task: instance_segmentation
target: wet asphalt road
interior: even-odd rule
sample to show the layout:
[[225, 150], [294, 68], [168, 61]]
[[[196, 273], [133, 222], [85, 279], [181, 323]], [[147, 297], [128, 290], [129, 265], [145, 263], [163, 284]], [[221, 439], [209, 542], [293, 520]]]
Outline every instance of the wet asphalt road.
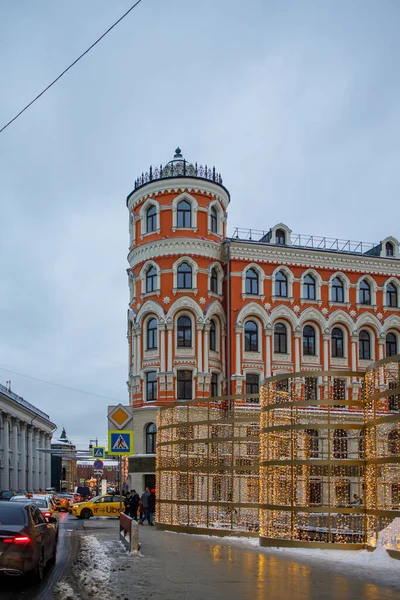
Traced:
[[78, 545], [79, 530], [83, 528], [83, 521], [71, 517], [66, 513], [60, 513], [60, 529], [56, 565], [47, 568], [43, 582], [39, 585], [34, 585], [20, 578], [14, 578], [0, 577], [0, 600], [51, 600], [54, 598], [53, 593], [53, 588], [57, 583], [70, 569], [75, 558]]

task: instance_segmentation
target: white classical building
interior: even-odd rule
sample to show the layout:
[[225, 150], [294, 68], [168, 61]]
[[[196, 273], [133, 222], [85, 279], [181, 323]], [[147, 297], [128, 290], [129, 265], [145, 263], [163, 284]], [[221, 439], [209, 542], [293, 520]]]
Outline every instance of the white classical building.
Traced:
[[51, 453], [39, 452], [39, 448], [50, 450], [52, 434], [56, 428], [55, 424], [51, 422], [49, 416], [6, 387], [0, 384], [0, 490], [10, 489], [15, 490], [35, 490], [44, 489], [51, 486]]

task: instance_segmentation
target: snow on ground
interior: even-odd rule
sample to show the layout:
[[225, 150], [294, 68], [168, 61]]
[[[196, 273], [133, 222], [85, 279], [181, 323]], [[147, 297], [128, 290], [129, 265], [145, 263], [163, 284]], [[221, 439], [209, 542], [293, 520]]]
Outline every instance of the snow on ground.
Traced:
[[93, 535], [87, 535], [81, 539], [81, 548], [73, 568], [74, 573], [87, 595], [92, 596], [99, 600], [103, 599], [108, 600], [107, 585], [109, 580], [111, 569], [111, 561], [104, 545]]
[[200, 536], [205, 539], [211, 539], [221, 545], [231, 545], [258, 551], [264, 554], [276, 556], [286, 560], [294, 560], [310, 566], [317, 566], [337, 572], [346, 577], [366, 579], [368, 578], [382, 585], [394, 587], [400, 589], [400, 561], [390, 557], [384, 548], [378, 548], [372, 552], [365, 550], [329, 550], [310, 548], [294, 548], [260, 547], [258, 538], [234, 537]]
[[54, 597], [58, 600], [79, 600], [79, 598], [69, 584], [65, 581], [61, 581], [55, 586], [54, 591]]

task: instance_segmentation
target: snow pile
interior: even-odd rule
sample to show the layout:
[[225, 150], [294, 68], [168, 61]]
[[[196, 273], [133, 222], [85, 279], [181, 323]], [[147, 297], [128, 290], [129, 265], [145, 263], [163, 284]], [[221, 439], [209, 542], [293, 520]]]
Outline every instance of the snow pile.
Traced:
[[107, 585], [109, 580], [111, 569], [111, 562], [108, 556], [105, 548], [95, 536], [88, 535], [82, 538], [80, 551], [73, 568], [74, 572], [78, 579], [80, 585], [84, 589], [88, 596], [94, 597], [98, 600], [108, 600]]
[[65, 581], [61, 581], [55, 586], [54, 591], [54, 597], [58, 600], [79, 600], [79, 598], [69, 584]]

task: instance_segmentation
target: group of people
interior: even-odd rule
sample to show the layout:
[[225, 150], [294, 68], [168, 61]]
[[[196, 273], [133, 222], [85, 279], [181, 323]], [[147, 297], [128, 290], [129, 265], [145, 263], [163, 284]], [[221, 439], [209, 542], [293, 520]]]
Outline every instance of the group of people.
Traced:
[[132, 518], [136, 520], [142, 526], [147, 519], [149, 526], [154, 526], [154, 517], [156, 500], [155, 489], [150, 489], [146, 487], [140, 498], [136, 490], [132, 490], [126, 494], [124, 503], [125, 505], [125, 513]]

